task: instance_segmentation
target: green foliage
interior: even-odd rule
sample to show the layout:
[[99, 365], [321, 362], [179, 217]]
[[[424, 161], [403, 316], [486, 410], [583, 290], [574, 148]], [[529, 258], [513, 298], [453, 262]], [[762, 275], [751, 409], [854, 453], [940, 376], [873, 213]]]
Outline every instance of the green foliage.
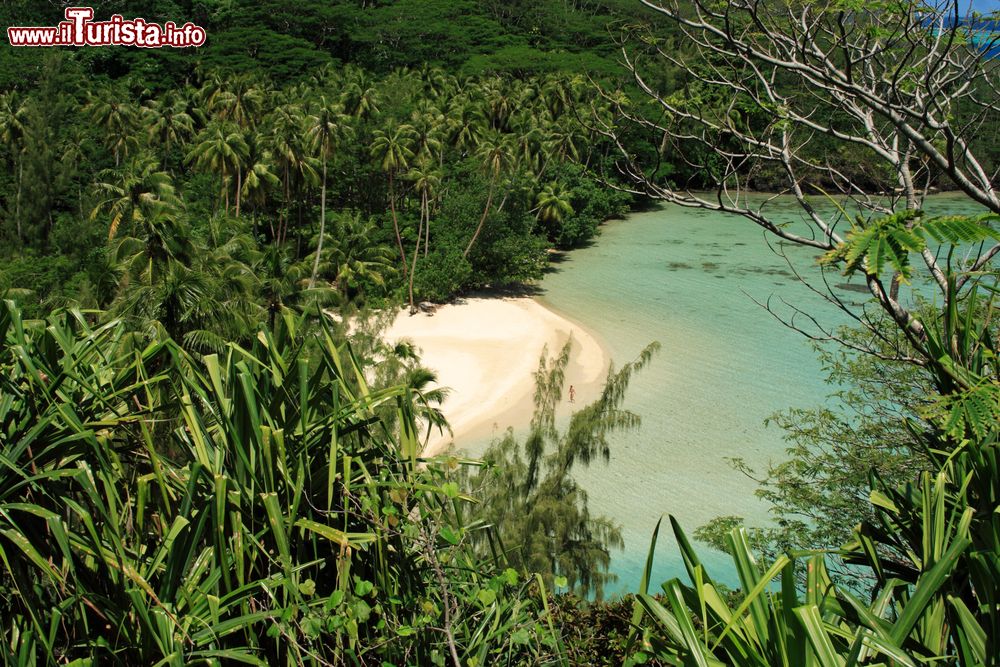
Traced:
[[414, 289], [420, 298], [434, 302], [442, 302], [472, 283], [472, 266], [458, 248], [447, 248], [443, 250], [434, 251], [422, 260], [421, 268], [415, 277]]
[[927, 217], [921, 211], [908, 209], [867, 223], [859, 219], [844, 243], [822, 257], [823, 263], [835, 263], [844, 262], [844, 275], [851, 275], [861, 268], [870, 275], [881, 276], [884, 270], [889, 269], [901, 275], [903, 280], [908, 282], [912, 276], [909, 258], [910, 253], [918, 253], [941, 244], [958, 245], [1000, 239], [1000, 233], [988, 226], [1000, 219], [997, 214], [988, 214], [976, 217], [956, 215], [951, 216]]
[[[802, 511], [812, 497], [819, 500], [816, 520], [839, 524], [837, 529], [809, 529], [800, 525], [797, 530], [827, 542], [845, 527], [845, 517], [860, 517], [845, 545], [805, 554], [775, 540], [796, 531], [766, 531], [752, 539], [737, 524], [725, 543], [740, 576], [742, 602], [735, 608], [724, 602], [676, 522], [673, 527], [693, 586], [674, 580], [663, 585], [668, 605], [640, 594], [635, 619], [647, 618], [642, 637], [667, 662], [846, 665], [880, 663], [879, 655], [891, 664], [996, 664], [1000, 627], [1000, 611], [995, 596], [1000, 528], [996, 513], [998, 454], [996, 339], [992, 295], [996, 290], [996, 272], [984, 271], [960, 275], [949, 264], [945, 266], [946, 302], [942, 310], [922, 313], [925, 337], [909, 349], [885, 334], [881, 342], [897, 356], [871, 351], [875, 364], [893, 372], [873, 385], [862, 361], [851, 371], [863, 380], [857, 391], [886, 382], [884, 389], [867, 395], [873, 413], [860, 419], [865, 430], [827, 448], [798, 450], [790, 463], [772, 470], [763, 494], [777, 499], [779, 512]], [[947, 230], [915, 232], [943, 238], [948, 254], [977, 231], [965, 219], [943, 218]], [[867, 502], [862, 512], [848, 510], [850, 501], [860, 504], [857, 466], [833, 460], [857, 454], [868, 468]], [[843, 560], [850, 575], [845, 585], [835, 582], [826, 572], [828, 555]], [[864, 453], [867, 440], [903, 455], [897, 462]], [[753, 548], [772, 551], [773, 564], [763, 573], [754, 564]], [[805, 600], [800, 600], [795, 563], [806, 556]], [[805, 442], [815, 446], [830, 424], [822, 420], [816, 432], [805, 432]], [[817, 477], [834, 488], [818, 492], [796, 488], [815, 483]], [[898, 358], [909, 355], [920, 361], [906, 369]], [[735, 522], [725, 518], [710, 531], [717, 538], [721, 524]], [[825, 460], [832, 463], [832, 472], [817, 469]], [[884, 390], [899, 387], [898, 395], [889, 397]], [[780, 575], [780, 591], [769, 583]], [[868, 257], [868, 271], [879, 263]]]
[[545, 74], [563, 71], [587, 71], [606, 76], [613, 76], [619, 73], [617, 64], [607, 58], [591, 53], [583, 53], [563, 50], [553, 51], [546, 51], [526, 45], [508, 45], [489, 53], [477, 54], [469, 58], [460, 70], [465, 74], [476, 75], [487, 73], [511, 73], [519, 76]]
[[560, 249], [571, 249], [585, 245], [594, 239], [599, 232], [599, 225], [609, 219], [624, 215], [630, 208], [631, 196], [618, 190], [602, 186], [587, 175], [586, 170], [580, 165], [570, 163], [558, 165], [552, 170], [556, 183], [563, 184], [562, 189], [568, 196], [567, 202], [572, 210], [565, 213], [559, 220], [549, 220], [545, 228], [549, 239]]
[[[618, 370], [609, 369], [605, 386], [599, 398], [573, 414], [564, 433], [556, 429], [555, 410], [561, 400], [572, 339], [557, 357], [550, 359], [543, 353], [536, 375], [535, 408], [530, 431], [523, 443], [517, 441], [511, 431], [491, 445], [483, 457], [485, 467], [471, 483], [483, 502], [476, 517], [486, 525], [496, 526], [498, 544], [510, 561], [527, 570], [540, 573], [549, 588], [560, 586], [582, 595], [592, 592], [601, 597], [606, 583], [613, 580], [608, 571], [611, 549], [623, 546], [620, 529], [605, 517], [592, 517], [587, 509], [586, 494], [571, 475], [576, 463], [588, 466], [597, 458], [607, 461], [610, 455], [608, 437], [611, 433], [637, 428], [640, 420], [637, 415], [621, 408], [627, 386], [633, 374], [642, 369], [659, 349], [659, 344], [651, 343], [636, 359]], [[484, 537], [479, 540], [481, 547], [498, 548]]]
[[307, 40], [258, 26], [238, 27], [212, 31], [208, 40], [199, 55], [199, 60], [202, 67], [229, 72], [245, 73], [255, 70], [262, 71], [277, 80], [293, 80], [301, 78], [305, 72], [322, 67], [332, 61], [329, 55], [317, 49]]
[[[32, 273], [8, 272], [11, 288], [32, 290], [38, 301], [73, 299], [124, 313], [139, 306], [150, 312], [129, 320], [132, 327], [163, 319], [154, 311], [165, 294], [184, 295], [184, 302], [241, 301], [238, 327], [213, 323], [182, 305], [167, 333], [184, 343], [190, 330], [201, 330], [199, 345], [238, 337], [237, 328], [254, 328], [279, 301], [352, 308], [412, 291], [415, 299], [445, 300], [470, 289], [515, 287], [541, 278], [549, 242], [565, 248], [587, 242], [603, 219], [619, 213], [627, 201], [599, 186], [596, 173], [584, 166], [604, 140], [581, 120], [581, 114], [602, 103], [581, 78], [558, 74], [529, 78], [483, 76], [463, 82], [442, 69], [396, 70], [377, 78], [353, 66], [310, 67], [307, 78], [277, 87], [258, 72], [211, 65], [211, 57], [181, 83], [151, 90], [122, 77], [85, 87], [75, 56], [55, 55], [38, 84], [57, 99], [46, 105], [35, 95], [6, 94], [0, 105], [0, 129], [8, 145], [0, 156], [10, 168], [0, 179], [2, 209], [17, 223], [4, 231], [12, 241], [8, 255], [30, 249], [39, 256], [54, 256], [53, 220], [103, 221], [111, 241], [97, 266], [109, 266], [95, 275], [81, 254], [63, 281], [34, 280]], [[214, 268], [200, 257], [213, 243], [201, 244], [188, 258], [170, 255], [170, 271], [145, 271], [147, 287], [169, 276], [174, 287], [126, 299], [125, 275], [136, 285], [138, 244], [155, 241], [162, 252], [208, 237], [218, 214], [238, 218], [248, 251], [236, 259], [255, 273], [234, 267], [247, 289], [220, 294], [205, 282]], [[325, 229], [328, 221], [354, 215], [376, 222], [341, 241]], [[550, 183], [560, 183], [562, 207], [537, 209], [538, 195]], [[175, 240], [147, 233], [163, 216], [171, 218], [173, 231], [187, 230]], [[254, 289], [264, 282], [284, 287], [280, 299]], [[312, 260], [308, 279], [282, 269]], [[258, 261], [270, 246], [283, 262]], [[116, 242], [120, 234], [138, 240], [124, 249]], [[276, 275], [258, 273], [272, 267]]]
[[584, 599], [572, 594], [557, 595], [552, 601], [554, 621], [562, 636], [570, 664], [600, 667], [619, 667], [625, 663], [630, 654], [629, 637], [632, 627], [631, 621], [634, 599], [629, 595], [605, 601]]
[[946, 411], [948, 419], [944, 426], [946, 432], [954, 437], [958, 437], [969, 432], [978, 438], [984, 438], [995, 425], [1000, 422], [1000, 388], [992, 384], [985, 384], [948, 397], [940, 402], [940, 407]]
[[[441, 664], [450, 650], [459, 651], [463, 664], [544, 661], [560, 650], [548, 626], [541, 622], [546, 592], [516, 572], [479, 559], [467, 548], [461, 506], [466, 503], [436, 463], [425, 469], [417, 465], [416, 420], [422, 398], [405, 385], [370, 387], [355, 354], [328, 331], [304, 335], [296, 318], [285, 317], [273, 331], [262, 330], [249, 347], [233, 346], [196, 360], [169, 339], [139, 347], [119, 321], [93, 328], [77, 310], [53, 315], [44, 324], [25, 321], [10, 301], [0, 311], [0, 448], [4, 462], [0, 495], [0, 554], [4, 566], [0, 602], [4, 639], [0, 651], [5, 662], [82, 660], [122, 664], [186, 663], [193, 661], [317, 664], [365, 664], [381, 660]], [[377, 417], [381, 407], [392, 407], [394, 423]]]
[[[886, 483], [902, 484], [930, 466], [917, 433], [907, 423], [916, 424], [934, 406], [935, 384], [919, 366], [893, 359], [900, 351], [909, 356], [914, 352], [886, 317], [878, 324], [883, 337], [877, 349], [882, 356], [864, 354], [842, 347], [816, 346], [827, 373], [827, 383], [838, 388], [824, 407], [788, 409], [772, 416], [768, 421], [783, 430], [789, 443], [785, 460], [771, 465], [764, 471], [750, 470], [742, 460], [731, 461], [739, 470], [760, 481], [756, 495], [769, 504], [774, 521], [762, 526], [747, 526], [747, 535], [756, 553], [770, 559], [792, 548], [833, 550], [850, 540], [854, 527], [872, 518], [872, 506], [867, 502], [870, 492], [870, 475], [874, 470]], [[722, 517], [695, 531], [696, 538], [724, 551], [731, 528], [744, 525], [740, 517]], [[871, 584], [860, 569], [846, 566], [833, 556], [826, 563], [835, 580], [857, 586]], [[841, 340], [858, 348], [870, 340], [870, 332], [846, 327], [837, 332]]]
[[180, 204], [176, 197], [171, 177], [167, 172], [159, 170], [157, 160], [148, 154], [144, 154], [127, 161], [121, 169], [107, 170], [98, 174], [98, 178], [107, 178], [95, 184], [99, 199], [90, 215], [90, 220], [95, 220], [104, 213], [111, 219], [108, 225], [108, 240], [114, 239], [124, 221], [127, 232], [135, 233], [134, 226], [140, 225], [149, 217], [160, 211], [172, 211]]
[[[905, 607], [904, 619], [893, 619], [887, 596], [881, 596], [869, 608], [847, 592], [837, 589], [826, 572], [822, 555], [796, 554], [782, 555], [763, 571], [756, 563], [744, 532], [737, 529], [731, 532], [728, 545], [743, 593], [739, 602], [729, 600], [725, 590], [716, 585], [672, 516], [670, 521], [690, 579], [690, 586], [675, 578], [663, 584], [663, 601], [641, 592], [637, 597], [637, 610], [648, 618], [642, 644], [657, 658], [669, 664], [728, 664], [772, 666], [889, 664], [916, 665], [906, 646], [908, 620], [934, 611], [919, 594], [911, 597]], [[795, 569], [805, 560], [807, 582], [803, 593], [799, 587]], [[941, 569], [954, 569], [956, 561], [953, 554], [940, 562]], [[921, 592], [932, 589], [936, 581], [931, 581], [916, 589]]]
[[[341, 213], [335, 217], [326, 235], [326, 244], [321, 248], [319, 259], [314, 265], [318, 273], [331, 279], [331, 285], [341, 293], [341, 303], [357, 302], [362, 295], [380, 295], [396, 272], [391, 252], [387, 246], [372, 243], [370, 239], [376, 235], [375, 224], [370, 221], [362, 221], [357, 214]], [[316, 252], [312, 257], [316, 261]]]
[[[863, 564], [877, 575], [880, 597], [906, 606], [897, 612], [895, 627], [886, 627], [895, 643], [906, 641], [909, 654], [925, 662], [952, 655], [958, 664], [995, 664], [997, 635], [1000, 619], [991, 583], [999, 572], [996, 554], [997, 521], [984, 506], [982, 494], [995, 492], [996, 481], [987, 470], [997, 463], [997, 443], [995, 431], [989, 439], [969, 444], [966, 449], [935, 458], [937, 473], [924, 473], [917, 482], [893, 488], [875, 479], [870, 500], [877, 507], [876, 520], [860, 528], [854, 541], [845, 547], [849, 561]], [[843, 594], [857, 608], [855, 601]]]

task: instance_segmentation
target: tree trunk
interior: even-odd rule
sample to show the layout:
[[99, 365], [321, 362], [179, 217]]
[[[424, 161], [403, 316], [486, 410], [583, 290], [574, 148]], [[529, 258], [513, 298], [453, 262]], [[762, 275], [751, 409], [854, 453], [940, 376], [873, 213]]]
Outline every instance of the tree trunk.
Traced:
[[235, 216], [240, 217], [241, 194], [242, 182], [242, 174], [240, 165], [237, 165], [237, 184], [236, 191], [235, 212]]
[[318, 271], [325, 232], [326, 191], [327, 177], [327, 159], [324, 154], [322, 183], [321, 186], [321, 212], [319, 230], [319, 236], [317, 244], [316, 255], [313, 266], [312, 274], [309, 283], [309, 290], [314, 287]]
[[540, 181], [546, 170], [552, 157], [551, 154], [547, 154], [544, 159], [540, 167], [540, 169], [535, 178]]
[[[303, 225], [303, 201], [298, 199], [296, 209], [297, 223], [297, 227], [301, 232]], [[303, 194], [303, 184], [299, 182], [297, 189], [297, 194]], [[301, 233], [297, 235], [297, 246], [301, 252]]]
[[404, 279], [408, 276], [407, 262], [400, 234], [395, 206], [394, 195], [394, 183], [392, 170], [389, 173], [389, 185], [390, 207], [392, 215], [394, 229], [398, 247], [401, 257]]
[[409, 273], [409, 297], [410, 315], [415, 314], [417, 310], [414, 301], [413, 289], [415, 273], [425, 221], [427, 217], [426, 210], [427, 208], [426, 203], [427, 201], [426, 190], [422, 194], [420, 222], [418, 228], [417, 238], [413, 256], [412, 268]]
[[467, 258], [468, 255], [475, 242], [480, 234], [486, 220], [491, 206], [495, 188], [496, 178], [491, 181], [486, 206], [483, 215], [475, 232], [463, 254], [463, 258]]
[[224, 199], [225, 213], [228, 217], [229, 211], [229, 196], [228, 189], [226, 185], [226, 171], [224, 167], [221, 172], [222, 190], [222, 198]]
[[22, 231], [21, 208], [21, 195], [23, 179], [23, 158], [17, 162], [19, 162], [18, 167], [18, 178], [16, 198], [16, 211], [15, 215], [18, 239], [23, 241]]
[[288, 217], [290, 206], [291, 197], [290, 190], [290, 177], [288, 165], [286, 164], [283, 169], [283, 175], [284, 205], [281, 216], [279, 218], [279, 244], [283, 243], [287, 235]]

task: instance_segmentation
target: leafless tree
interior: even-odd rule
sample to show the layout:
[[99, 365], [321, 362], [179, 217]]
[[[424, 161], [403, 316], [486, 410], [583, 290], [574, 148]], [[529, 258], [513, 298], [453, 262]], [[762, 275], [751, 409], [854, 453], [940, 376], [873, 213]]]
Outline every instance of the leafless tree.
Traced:
[[[599, 131], [618, 147], [618, 169], [628, 178], [633, 192], [680, 205], [736, 213], [784, 241], [829, 252], [844, 242], [847, 232], [900, 209], [920, 210], [934, 181], [948, 182], [989, 211], [1000, 213], [996, 166], [977, 156], [973, 146], [987, 143], [977, 133], [1000, 124], [1000, 60], [985, 55], [998, 44], [997, 34], [976, 33], [962, 17], [960, 0], [869, 0], [861, 2], [842, 0], [639, 0], [654, 13], [653, 25], [666, 19], [678, 28], [682, 48], [666, 43], [653, 27], [631, 27], [622, 33], [621, 59], [656, 112], [630, 105], [621, 91], [602, 91], [617, 115], [594, 117]], [[644, 131], [675, 159], [683, 159], [703, 177], [701, 192], [653, 178], [657, 165], [646, 164], [628, 148], [625, 131]], [[900, 300], [898, 274], [887, 281], [867, 271], [867, 288], [919, 353], [926, 340], [925, 326]], [[747, 177], [762, 166], [779, 170], [786, 185], [780, 194], [796, 197], [808, 224], [789, 228], [768, 208], [774, 197], [748, 196]], [[678, 91], [658, 90], [655, 82], [667, 63], [684, 72], [688, 80], [729, 103], [703, 106]], [[851, 152], [852, 160], [863, 160], [865, 172], [889, 175], [890, 186], [873, 192], [871, 179], [863, 179], [838, 156], [818, 149], [819, 142]], [[1000, 246], [984, 244], [963, 262], [958, 289], [978, 271], [988, 269]], [[922, 264], [946, 300], [952, 296], [940, 258], [929, 248], [922, 251]], [[848, 310], [828, 285], [823, 295]], [[851, 313], [874, 331], [873, 317]], [[713, 192], [704, 193], [704, 181], [714, 184]], [[837, 206], [816, 205], [816, 201], [837, 201]], [[700, 162], [693, 155], [712, 156]]]

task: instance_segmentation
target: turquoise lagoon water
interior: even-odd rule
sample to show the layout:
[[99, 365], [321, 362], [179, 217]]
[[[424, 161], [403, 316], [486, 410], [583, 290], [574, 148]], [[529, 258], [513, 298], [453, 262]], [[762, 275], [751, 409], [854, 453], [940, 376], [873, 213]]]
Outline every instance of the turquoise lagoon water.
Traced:
[[[770, 301], [782, 315], [792, 314], [782, 300], [809, 313], [826, 327], [847, 323], [848, 318], [795, 279], [787, 262], [770, 248], [762, 230], [747, 220], [726, 214], [668, 206], [607, 224], [595, 245], [568, 254], [542, 282], [542, 302], [590, 329], [604, 341], [618, 365], [635, 357], [651, 340], [660, 341], [663, 349], [648, 368], [633, 378], [625, 405], [643, 419], [640, 430], [615, 436], [610, 464], [597, 463], [574, 473], [589, 494], [591, 514], [603, 514], [622, 525], [626, 549], [613, 555], [612, 570], [620, 579], [608, 592], [634, 591], [638, 587], [651, 535], [659, 516], [673, 514], [688, 533], [716, 516], [739, 515], [758, 526], [768, 521], [768, 507], [755, 496], [756, 483], [728, 464], [726, 459], [741, 458], [759, 472], [784, 459], [787, 445], [779, 428], [763, 424], [778, 409], [821, 406], [836, 389], [827, 384], [814, 347], [806, 337], [784, 326], [756, 302]], [[656, 554], [652, 586], [685, 572], [668, 524], [664, 521]], [[816, 250], [783, 246], [795, 270], [821, 287]], [[727, 556], [700, 545], [702, 557], [714, 578], [733, 585], [737, 579]], [[770, 210], [793, 225], [801, 224], [800, 210], [791, 199], [772, 204]], [[866, 296], [850, 289], [834, 288], [846, 302], [860, 302]], [[837, 272], [826, 272], [831, 285], [847, 283]], [[937, 200], [938, 205], [962, 201], [950, 197]], [[485, 446], [480, 443], [469, 448], [474, 454]], [[864, 285], [859, 276], [851, 283]]]

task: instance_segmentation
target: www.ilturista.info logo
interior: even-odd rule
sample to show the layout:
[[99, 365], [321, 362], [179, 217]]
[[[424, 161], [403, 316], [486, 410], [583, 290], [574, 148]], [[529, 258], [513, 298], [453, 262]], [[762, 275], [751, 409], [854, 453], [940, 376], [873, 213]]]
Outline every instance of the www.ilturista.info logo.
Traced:
[[138, 18], [126, 20], [120, 15], [114, 15], [107, 21], [93, 22], [94, 12], [91, 7], [70, 7], [65, 9], [65, 20], [54, 27], [7, 27], [8, 40], [12, 46], [48, 47], [53, 46], [101, 46], [118, 45], [148, 48], [175, 47], [173, 48], [200, 47], [206, 41], [206, 30], [189, 22], [179, 27], [172, 21], [161, 25]]

